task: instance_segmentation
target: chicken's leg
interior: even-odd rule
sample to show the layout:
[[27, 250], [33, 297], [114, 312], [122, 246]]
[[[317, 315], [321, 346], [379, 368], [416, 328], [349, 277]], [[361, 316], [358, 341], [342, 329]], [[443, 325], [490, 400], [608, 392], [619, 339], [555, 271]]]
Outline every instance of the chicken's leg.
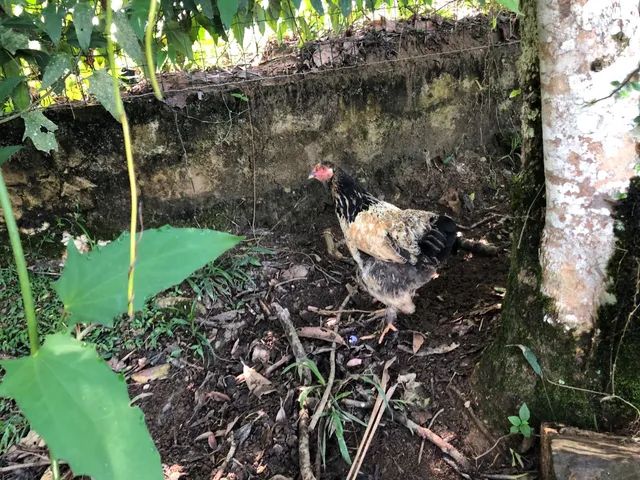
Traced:
[[344, 239], [336, 242], [330, 229], [324, 230], [322, 235], [327, 249], [328, 254], [332, 257], [340, 261], [351, 263], [350, 259], [345, 256], [340, 252], [339, 247], [345, 243]]
[[384, 340], [385, 335], [390, 331], [398, 332], [398, 330], [393, 323], [397, 318], [397, 313], [396, 309], [392, 307], [387, 307], [385, 314], [385, 325], [377, 343], [381, 344]]

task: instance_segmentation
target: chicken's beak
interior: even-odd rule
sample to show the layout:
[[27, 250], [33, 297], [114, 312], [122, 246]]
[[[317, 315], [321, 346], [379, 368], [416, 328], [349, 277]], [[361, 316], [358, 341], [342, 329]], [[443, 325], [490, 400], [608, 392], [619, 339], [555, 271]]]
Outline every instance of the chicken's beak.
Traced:
[[308, 179], [314, 179], [315, 177], [315, 172], [313, 171], [309, 174]]

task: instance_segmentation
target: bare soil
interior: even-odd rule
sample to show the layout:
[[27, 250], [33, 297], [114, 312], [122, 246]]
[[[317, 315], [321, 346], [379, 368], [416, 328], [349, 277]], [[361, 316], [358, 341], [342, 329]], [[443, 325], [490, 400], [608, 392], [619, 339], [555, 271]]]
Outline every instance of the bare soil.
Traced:
[[[298, 472], [297, 407], [298, 381], [293, 371], [276, 370], [270, 377], [275, 391], [258, 398], [236, 379], [242, 372], [242, 361], [261, 371], [291, 352], [277, 317], [265, 315], [259, 304], [276, 302], [290, 310], [295, 326], [322, 325], [326, 318], [308, 310], [308, 306], [337, 309], [347, 294], [345, 284], [354, 283], [352, 266], [328, 258], [319, 234], [295, 238], [284, 237], [260, 243], [279, 252], [260, 269], [263, 279], [257, 291], [241, 293], [246, 303], [237, 321], [246, 322], [244, 328], [228, 335], [226, 341], [204, 365], [193, 365], [174, 370], [168, 379], [153, 382], [148, 390], [136, 384], [131, 387], [131, 397], [144, 393], [153, 393], [139, 402], [165, 464], [183, 466], [188, 478], [211, 479], [229, 451], [228, 430], [235, 431], [237, 450], [227, 469], [227, 479], [269, 478], [278, 473], [295, 479]], [[339, 347], [337, 358], [336, 381], [367, 371], [380, 375], [385, 361], [395, 356], [397, 360], [391, 370], [393, 380], [400, 374], [415, 373], [417, 382], [422, 384], [421, 408], [408, 406], [410, 418], [427, 427], [437, 411], [442, 410], [431, 428], [471, 457], [479, 455], [486, 447], [488, 440], [479, 436], [465, 408], [450, 387], [455, 387], [471, 402], [469, 378], [482, 351], [491, 339], [499, 314], [501, 298], [508, 268], [507, 254], [495, 258], [458, 256], [451, 259], [439, 276], [421, 291], [415, 315], [399, 317], [400, 332], [380, 346], [375, 339], [361, 340], [379, 329], [379, 322], [367, 323], [365, 314], [354, 314], [342, 321], [341, 333], [358, 338], [351, 347]], [[443, 460], [440, 451], [387, 418], [380, 426], [362, 468], [363, 478], [396, 479], [448, 479], [459, 477]], [[482, 237], [505, 248], [507, 235], [504, 217], [498, 215], [466, 235], [473, 237]], [[328, 444], [327, 465], [321, 478], [343, 479], [348, 469], [333, 438]], [[302, 339], [306, 349], [326, 379], [329, 369], [329, 342]], [[444, 346], [460, 345], [448, 353], [416, 357], [411, 353], [414, 332], [424, 333], [425, 341], [419, 352]], [[353, 456], [365, 428], [349, 422], [345, 427], [347, 444]], [[361, 292], [347, 308], [370, 310], [381, 308]], [[282, 277], [292, 266], [308, 268], [308, 276], [303, 280], [286, 282]], [[269, 357], [266, 366], [251, 360], [256, 344], [266, 348]], [[356, 392], [371, 386], [357, 380], [347, 390], [354, 390], [353, 399], [367, 400]], [[370, 409], [346, 409], [367, 423]], [[362, 365], [356, 368], [345, 368], [348, 359], [362, 358]], [[282, 403], [287, 418], [282, 424], [275, 421]], [[222, 321], [212, 343], [226, 334]], [[495, 456], [487, 456], [479, 466], [486, 468]], [[207, 432], [215, 434], [215, 443], [209, 442]], [[202, 319], [221, 313], [212, 311]], [[316, 453], [312, 435], [312, 458]], [[395, 396], [402, 398], [402, 387]]]

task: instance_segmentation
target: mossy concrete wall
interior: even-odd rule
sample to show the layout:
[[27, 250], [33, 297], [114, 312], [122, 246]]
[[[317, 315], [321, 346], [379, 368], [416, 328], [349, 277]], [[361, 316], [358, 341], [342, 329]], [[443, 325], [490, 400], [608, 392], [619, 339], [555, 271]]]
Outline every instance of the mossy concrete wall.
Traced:
[[[509, 152], [512, 137], [518, 128], [518, 99], [508, 99], [517, 84], [515, 62], [519, 53], [517, 44], [499, 46], [487, 24], [454, 29], [443, 43], [417, 46], [396, 53], [395, 62], [364, 63], [356, 68], [328, 70], [221, 86], [209, 85], [190, 90], [183, 108], [169, 106], [146, 96], [128, 99], [126, 107], [130, 120], [142, 202], [145, 227], [166, 223], [248, 228], [255, 210], [257, 227], [307, 226], [327, 197], [321, 186], [306, 180], [312, 164], [322, 160], [338, 161], [389, 199], [402, 198], [406, 206], [424, 206], [434, 203], [452, 182], [459, 186], [485, 184], [496, 167], [490, 160]], [[59, 151], [49, 155], [29, 149], [5, 167], [12, 196], [22, 224], [28, 226], [68, 213], [78, 213], [89, 226], [109, 230], [122, 230], [128, 223], [129, 196], [120, 126], [99, 105], [76, 108], [57, 108], [46, 113], [58, 126]], [[1, 143], [20, 143], [22, 126], [15, 123], [6, 128]], [[426, 48], [431, 54], [419, 58]]]

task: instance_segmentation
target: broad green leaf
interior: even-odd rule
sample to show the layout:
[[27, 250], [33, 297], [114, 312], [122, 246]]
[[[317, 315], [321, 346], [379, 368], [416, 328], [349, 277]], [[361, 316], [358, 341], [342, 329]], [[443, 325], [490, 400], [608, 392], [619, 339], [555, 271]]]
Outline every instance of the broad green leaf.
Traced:
[[30, 104], [30, 97], [27, 83], [22, 75], [22, 67], [16, 57], [4, 63], [2, 66], [6, 79], [19, 78], [22, 80], [12, 89], [11, 98], [14, 108], [19, 111], [27, 109]]
[[145, 64], [145, 59], [137, 37], [125, 13], [120, 11], [115, 13], [114, 17], [114, 21], [117, 30], [115, 35], [117, 42], [138, 66], [141, 66]]
[[59, 128], [39, 110], [24, 112], [21, 116], [24, 121], [25, 129], [23, 139], [30, 138], [36, 148], [41, 151], [48, 152], [52, 150], [57, 151], [58, 147], [54, 132]]
[[523, 434], [524, 437], [529, 438], [531, 435], [532, 431], [531, 427], [527, 424], [524, 424], [519, 427], [519, 431]]
[[499, 5], [500, 4], [507, 9], [515, 13], [521, 14], [519, 13], [521, 13], [519, 9], [519, 0], [498, 0]]
[[12, 146], [6, 146], [0, 147], [0, 166], [5, 162], [10, 159], [13, 155], [23, 148], [23, 146], [21, 145], [16, 145]]
[[520, 408], [519, 411], [519, 417], [522, 421], [523, 422], [527, 422], [530, 418], [530, 412], [528, 407], [526, 403], [523, 403]]
[[73, 18], [73, 22], [80, 47], [84, 50], [87, 50], [90, 44], [93, 27], [93, 22], [94, 10], [92, 4], [88, 2], [80, 1], [74, 6]]
[[344, 437], [344, 432], [343, 428], [342, 421], [336, 411], [332, 409], [331, 416], [332, 423], [335, 429], [336, 436], [338, 443], [341, 455], [347, 464], [351, 465], [352, 462], [350, 456]]
[[5, 78], [0, 81], [0, 105], [2, 105], [6, 100], [13, 92], [17, 86], [25, 78], [21, 76], [10, 76], [12, 77]]
[[97, 354], [94, 347], [86, 345], [64, 334], [48, 335], [38, 354], [18, 359], [1, 361], [0, 364], [6, 371], [0, 390], [0, 396], [14, 398], [32, 426], [45, 440], [54, 457], [67, 461], [76, 476], [86, 475], [96, 480], [161, 480], [163, 476], [159, 455], [148, 433], [141, 410], [137, 407], [131, 407], [125, 382]]
[[118, 121], [120, 120], [117, 110], [117, 105], [113, 87], [113, 77], [108, 73], [106, 69], [95, 70], [89, 78], [89, 85], [88, 89], [89, 93], [95, 96], [96, 98], [111, 115]]
[[69, 71], [72, 67], [72, 57], [66, 53], [56, 53], [50, 60], [43, 75], [42, 88], [47, 88], [55, 83]]
[[538, 361], [536, 356], [530, 348], [524, 345], [520, 344], [516, 344], [507, 346], [513, 346], [518, 347], [522, 351], [523, 355], [531, 367], [538, 376], [543, 377], [542, 369]]
[[[96, 322], [111, 326], [114, 317], [127, 311], [127, 280], [129, 265], [129, 236], [127, 232], [110, 244], [84, 255], [79, 254], [71, 242], [68, 249], [68, 258], [61, 277], [55, 284], [55, 289], [62, 300], [66, 311], [69, 315], [69, 324]], [[134, 309], [141, 310], [147, 298], [177, 284], [239, 242], [242, 238], [220, 232], [202, 229], [164, 227], [160, 229], [145, 230], [139, 241], [135, 272], [135, 286]]]
[[28, 48], [29, 44], [29, 40], [27, 36], [12, 29], [0, 25], [0, 46], [14, 55], [18, 49], [24, 49]]
[[66, 13], [64, 8], [58, 9], [55, 2], [49, 1], [47, 5], [42, 12], [44, 20], [44, 30], [56, 46], [60, 40], [62, 31], [62, 22]]
[[207, 18], [212, 19], [214, 15], [213, 7], [211, 1], [212, 0], [197, 0], [196, 3], [201, 7], [202, 11], [202, 12]]
[[298, 10], [300, 8], [301, 2], [303, 0], [291, 0], [291, 2], [293, 6], [294, 10]]
[[[179, 24], [176, 22], [171, 22], [171, 27], [167, 29], [167, 40], [169, 49], [175, 49], [175, 51], [185, 56], [190, 60], [194, 59], [193, 55], [192, 42], [188, 34], [181, 30]], [[172, 61], [176, 63], [175, 55]]]
[[314, 9], [320, 16], [324, 15], [324, 8], [322, 2], [322, 0], [310, 0], [311, 5]]
[[512, 425], [510, 428], [510, 433], [519, 433], [520, 429], [519, 430], [519, 426]]
[[221, 19], [224, 25], [228, 28], [231, 26], [232, 20], [234, 16], [238, 10], [238, 0], [217, 0], [217, 4]]
[[352, 9], [352, 0], [340, 0], [339, 4], [340, 6], [341, 13], [342, 13], [344, 17], [346, 17], [351, 13]]
[[508, 419], [511, 424], [515, 426], [520, 426], [522, 423], [520, 417], [516, 416], [509, 416]]

